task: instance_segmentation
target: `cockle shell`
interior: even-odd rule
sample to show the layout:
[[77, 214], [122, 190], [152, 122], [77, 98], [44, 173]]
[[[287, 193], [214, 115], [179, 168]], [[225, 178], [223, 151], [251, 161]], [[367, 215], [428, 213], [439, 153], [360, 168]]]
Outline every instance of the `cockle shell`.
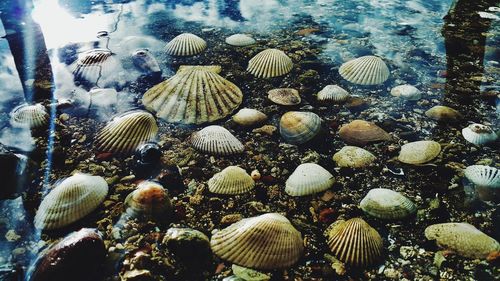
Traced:
[[155, 119], [153, 115], [146, 111], [140, 110], [133, 110], [116, 116], [97, 134], [95, 145], [98, 151], [117, 153], [128, 153], [134, 151], [141, 144], [153, 140], [156, 136], [158, 132], [158, 127]]
[[364, 85], [375, 85], [384, 83], [388, 79], [390, 72], [387, 66], [384, 61], [380, 58], [375, 56], [364, 56], [349, 61], [341, 65], [339, 69], [339, 73], [342, 77], [350, 82], [357, 84]]
[[48, 230], [60, 228], [68, 225], [86, 216], [96, 209], [104, 200], [108, 192], [108, 184], [101, 176], [93, 176], [85, 174], [76, 174], [67, 178], [60, 183], [52, 190], [48, 193], [42, 201], [35, 216], [34, 223], [36, 228]]
[[355, 120], [351, 122], [342, 126], [339, 131], [339, 135], [342, 140], [349, 144], [358, 145], [365, 145], [372, 142], [385, 141], [391, 140], [391, 136], [384, 130], [373, 123], [362, 120]]
[[372, 153], [362, 148], [354, 146], [344, 146], [342, 149], [333, 155], [333, 160], [336, 162], [337, 166], [342, 167], [359, 168], [367, 166], [374, 162], [376, 158]]
[[391, 89], [390, 94], [393, 96], [401, 98], [407, 100], [415, 101], [420, 99], [421, 98], [421, 94], [420, 90], [413, 86], [408, 84], [403, 84], [405, 85], [400, 85], [395, 87]]
[[436, 224], [429, 226], [425, 229], [425, 235], [428, 240], [436, 240], [437, 245], [443, 248], [451, 250], [464, 257], [471, 258], [486, 259], [491, 252], [500, 251], [500, 245], [496, 240], [482, 232], [472, 225], [465, 223], [443, 223], [439, 224]]
[[244, 151], [244, 147], [242, 143], [232, 134], [226, 129], [220, 126], [214, 125], [210, 125], [197, 132], [194, 132], [191, 136], [190, 141], [193, 147], [201, 152], [218, 155], [227, 155], [241, 153]]
[[404, 163], [409, 164], [423, 164], [432, 160], [438, 156], [441, 151], [441, 146], [438, 142], [432, 141], [417, 141], [411, 142], [406, 144], [402, 146], [398, 158], [398, 160]]
[[277, 213], [269, 213], [258, 216], [241, 220], [215, 233], [211, 239], [211, 246], [214, 253], [221, 258], [230, 262], [246, 267], [264, 270], [270, 270], [286, 268], [294, 264], [301, 256], [304, 249], [301, 233], [295, 229], [287, 218]]
[[176, 75], [156, 85], [150, 89], [143, 95], [142, 102], [148, 110], [155, 112], [158, 117], [172, 123], [195, 124], [200, 124], [215, 121], [225, 117], [231, 113], [241, 104], [243, 97], [241, 90], [234, 84], [217, 74], [220, 70], [220, 66], [181, 66]]
[[255, 184], [251, 176], [243, 169], [239, 167], [235, 166], [228, 166], [223, 170], [210, 178], [207, 184], [210, 192], [220, 194], [238, 194], [245, 193], [253, 189]]
[[350, 96], [348, 92], [344, 89], [337, 85], [326, 85], [322, 90], [318, 92], [317, 97], [317, 101], [328, 103], [326, 102], [337, 103], [341, 103], [346, 101]]
[[245, 34], [235, 34], [226, 38], [225, 41], [228, 44], [234, 46], [242, 47], [244, 46], [248, 46], [256, 43], [256, 40], [249, 36]]
[[48, 124], [49, 120], [49, 115], [45, 107], [41, 104], [27, 105], [29, 104], [23, 104], [13, 109], [10, 115], [12, 125], [15, 126], [23, 127], [25, 126], [33, 129], [42, 127]]
[[490, 188], [500, 188], [500, 170], [494, 167], [487, 166], [481, 165], [473, 165], [467, 167], [464, 172], [466, 178], [470, 181], [477, 186], [485, 187]]
[[456, 121], [460, 119], [463, 117], [461, 113], [454, 109], [446, 106], [439, 106], [439, 105], [431, 108], [425, 112], [425, 115], [430, 118], [439, 121]]
[[492, 129], [491, 127], [481, 124], [474, 123], [463, 129], [462, 130], [462, 135], [467, 141], [476, 145], [481, 145], [496, 141], [498, 137], [496, 133]]
[[301, 100], [298, 90], [290, 88], [276, 88], [278, 89], [273, 89], [269, 91], [268, 92], [268, 99], [277, 104], [282, 105], [295, 105], [300, 104]]
[[279, 127], [281, 136], [285, 139], [286, 142], [293, 144], [302, 144], [312, 139], [320, 132], [321, 128], [321, 121], [320, 117], [316, 114], [311, 112], [305, 112], [291, 111], [286, 113], [281, 117], [280, 122], [280, 127]]
[[305, 163], [298, 166], [295, 170], [289, 177], [286, 182], [285, 192], [289, 195], [294, 196], [304, 196], [313, 194], [321, 192], [326, 190], [332, 187], [335, 181], [333, 175], [327, 170], [321, 166], [317, 164], [313, 163]]
[[254, 109], [246, 108], [241, 108], [236, 114], [232, 116], [233, 121], [238, 124], [242, 126], [253, 126], [258, 125], [262, 123], [267, 120], [267, 115], [258, 110]]
[[200, 53], [207, 47], [206, 41], [196, 35], [189, 33], [182, 33], [174, 38], [166, 45], [165, 50], [167, 54], [175, 56], [192, 56]]
[[160, 220], [168, 219], [172, 212], [172, 204], [167, 192], [160, 184], [150, 181], [142, 181], [137, 187], [137, 188], [128, 195], [125, 200], [126, 210], [127, 214], [134, 218], [140, 218]]
[[360, 208], [366, 213], [379, 219], [394, 220], [404, 219], [406, 217], [416, 212], [417, 209], [414, 203], [409, 199], [400, 193], [389, 189], [381, 188], [375, 188], [370, 190], [366, 196], [360, 201]]
[[114, 73], [120, 64], [119, 60], [116, 58], [115, 54], [108, 49], [93, 49], [83, 53], [79, 55], [73, 70], [74, 80], [77, 81], [85, 81], [97, 84], [99, 80], [103, 77], [108, 77]]
[[292, 70], [293, 66], [293, 62], [283, 51], [276, 49], [267, 49], [262, 51], [252, 58], [249, 62], [247, 69], [250, 73], [257, 77], [264, 78], [275, 77], [284, 75], [288, 73]]
[[133, 52], [132, 57], [134, 65], [144, 72], [149, 73], [161, 72], [160, 66], [159, 65], [157, 61], [153, 55], [149, 50], [145, 48], [140, 48], [142, 49], [138, 49]]

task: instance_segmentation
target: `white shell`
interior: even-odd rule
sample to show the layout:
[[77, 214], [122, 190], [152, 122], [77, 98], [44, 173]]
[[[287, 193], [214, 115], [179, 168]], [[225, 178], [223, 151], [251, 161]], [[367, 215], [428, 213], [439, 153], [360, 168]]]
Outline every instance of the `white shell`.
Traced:
[[243, 169], [239, 167], [235, 166], [228, 166], [223, 170], [210, 178], [207, 184], [210, 192], [220, 194], [239, 194], [248, 192], [254, 188], [255, 183], [251, 176]]
[[414, 203], [406, 197], [400, 193], [389, 189], [381, 188], [375, 188], [370, 190], [366, 196], [360, 201], [360, 208], [366, 213], [370, 215], [381, 219], [394, 220], [402, 219], [416, 212], [417, 209]]
[[362, 148], [354, 146], [344, 146], [343, 148], [333, 155], [333, 159], [339, 167], [343, 167], [358, 168], [364, 167], [374, 162], [376, 158], [372, 153]]
[[301, 100], [298, 90], [291, 88], [278, 88], [268, 91], [268, 99], [277, 104], [282, 105], [288, 106], [289, 105], [295, 105], [300, 104]]
[[262, 51], [252, 58], [249, 62], [247, 69], [250, 73], [257, 77], [265, 78], [281, 76], [286, 74], [290, 72], [293, 67], [293, 63], [291, 59], [282, 51], [277, 49], [267, 49]]
[[49, 115], [45, 107], [41, 104], [27, 105], [29, 104], [23, 104], [13, 109], [10, 115], [11, 119], [11, 123], [13, 126], [24, 127], [28, 127], [32, 129], [42, 127], [48, 123], [49, 119]]
[[337, 85], [326, 85], [322, 90], [318, 92], [317, 96], [317, 100], [321, 102], [341, 103], [347, 100], [350, 96], [348, 92], [344, 89]]
[[398, 156], [398, 160], [404, 163], [409, 164], [422, 164], [430, 161], [437, 157], [441, 151], [441, 146], [438, 142], [432, 141], [417, 141], [411, 142], [406, 144], [402, 146], [400, 152]]
[[161, 72], [160, 66], [159, 65], [157, 61], [153, 55], [149, 50], [145, 48], [135, 50], [132, 54], [132, 58], [134, 65], [140, 69], [142, 71], [148, 73]]
[[235, 34], [226, 38], [225, 41], [228, 44], [234, 46], [242, 47], [243, 46], [248, 46], [256, 43], [256, 40], [249, 36], [245, 34]]
[[323, 167], [317, 164], [313, 163], [305, 163], [298, 166], [295, 170], [289, 177], [286, 182], [285, 192], [289, 195], [294, 196], [304, 196], [313, 194], [318, 193], [324, 191], [328, 189], [333, 185], [335, 181], [333, 175]]
[[401, 98], [408, 100], [413, 100], [411, 101], [419, 100], [421, 97], [421, 92], [417, 88], [413, 86], [408, 84], [403, 84], [405, 85], [400, 85], [395, 87], [391, 89], [390, 94], [393, 96]]
[[74, 67], [73, 73], [75, 81], [87, 81], [91, 83], [96, 84], [103, 78], [107, 78], [112, 75], [116, 75], [116, 71], [120, 65], [119, 61], [116, 57], [110, 50], [106, 49], [93, 49], [80, 54]]
[[291, 111], [286, 113], [281, 117], [280, 122], [280, 127], [279, 127], [281, 136], [285, 139], [286, 142], [293, 144], [302, 144], [307, 142], [312, 139], [320, 132], [321, 128], [321, 119], [316, 113], [308, 112]]
[[232, 116], [233, 121], [238, 124], [242, 126], [251, 126], [258, 125], [262, 123], [267, 120], [267, 115], [258, 110], [254, 109], [246, 108], [241, 108], [236, 114]]
[[487, 166], [481, 165], [473, 165], [467, 167], [464, 172], [466, 178], [468, 179], [477, 186], [485, 187], [490, 188], [500, 188], [500, 170], [494, 167]]
[[465, 128], [462, 129], [462, 135], [467, 141], [476, 145], [481, 145], [496, 141], [498, 137], [496, 133], [492, 129], [491, 127], [481, 124], [474, 123]]
[[376, 56], [364, 56], [349, 61], [341, 65], [339, 69], [339, 73], [342, 77], [350, 82], [357, 84], [364, 85], [375, 85], [384, 83], [388, 79], [390, 72], [387, 66], [384, 61], [380, 58]]
[[241, 153], [244, 151], [244, 147], [242, 143], [230, 132], [226, 129], [220, 126], [215, 125], [211, 125], [206, 127], [199, 131], [192, 134], [190, 140], [193, 147], [201, 152], [218, 155], [227, 155]]
[[200, 53], [207, 47], [206, 41], [196, 35], [189, 33], [182, 33], [174, 38], [166, 45], [165, 50], [167, 54], [175, 56], [192, 56]]

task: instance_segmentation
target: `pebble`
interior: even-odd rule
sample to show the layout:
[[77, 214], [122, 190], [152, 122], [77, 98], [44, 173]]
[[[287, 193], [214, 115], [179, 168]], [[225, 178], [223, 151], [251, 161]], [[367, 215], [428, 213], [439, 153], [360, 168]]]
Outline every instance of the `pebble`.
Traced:
[[277, 129], [277, 127], [272, 125], [264, 125], [264, 126], [252, 130], [253, 133], [257, 133], [264, 134], [272, 136], [275, 132]]
[[6, 237], [7, 241], [12, 242], [19, 240], [21, 237], [21, 236], [17, 234], [14, 230], [9, 230], [5, 235], [5, 239]]

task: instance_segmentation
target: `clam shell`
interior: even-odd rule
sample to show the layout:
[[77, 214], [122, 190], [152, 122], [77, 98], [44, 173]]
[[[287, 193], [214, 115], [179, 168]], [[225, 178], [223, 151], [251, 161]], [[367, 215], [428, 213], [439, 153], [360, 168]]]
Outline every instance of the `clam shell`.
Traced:
[[311, 112], [305, 112], [291, 111], [286, 113], [281, 117], [280, 122], [280, 127], [279, 127], [281, 136], [285, 139], [286, 142], [293, 144], [302, 144], [312, 139], [320, 132], [321, 128], [321, 121], [320, 117], [316, 114]]
[[241, 108], [236, 114], [232, 116], [233, 121], [238, 124], [242, 126], [253, 126], [258, 125], [266, 121], [267, 119], [267, 115], [258, 110], [254, 109], [246, 108]]
[[144, 72], [149, 73], [161, 72], [160, 66], [159, 65], [157, 61], [153, 55], [149, 50], [145, 48], [141, 48], [134, 51], [132, 55], [134, 65]]
[[249, 36], [245, 34], [235, 34], [226, 38], [225, 41], [227, 44], [240, 47], [252, 45], [256, 43], [256, 40]]
[[482, 232], [473, 226], [467, 223], [442, 223], [440, 224], [436, 224], [429, 226], [425, 229], [425, 235], [428, 240], [436, 240], [437, 245], [443, 248], [451, 250], [465, 257], [483, 259], [487, 258], [489, 254], [496, 251], [500, 251], [500, 245], [496, 240]]
[[254, 188], [255, 183], [251, 176], [243, 169], [239, 167], [235, 166], [228, 166], [223, 170], [210, 178], [207, 184], [210, 192], [220, 194], [239, 194], [248, 192]]
[[333, 175], [323, 167], [317, 164], [313, 163], [305, 163], [298, 166], [295, 170], [289, 177], [286, 182], [285, 192], [289, 195], [294, 196], [304, 196], [313, 194], [321, 192], [326, 190], [332, 187], [335, 181]]
[[218, 155], [227, 155], [241, 153], [244, 151], [244, 147], [242, 143], [232, 134], [226, 129], [220, 126], [215, 125], [211, 125], [206, 127], [199, 131], [192, 134], [190, 140], [193, 147], [201, 152]]
[[375, 85], [384, 83], [388, 79], [390, 72], [387, 66], [384, 61], [380, 58], [375, 56], [364, 56], [349, 61], [341, 65], [339, 69], [339, 73], [342, 77], [350, 82], [357, 84], [364, 85]]
[[481, 165], [473, 165], [467, 167], [464, 172], [466, 178], [470, 181], [477, 186], [485, 187], [490, 188], [500, 188], [500, 170], [494, 167], [487, 166]]
[[46, 195], [42, 201], [35, 216], [34, 223], [36, 228], [48, 230], [60, 228], [68, 225], [86, 216], [96, 209], [104, 200], [108, 192], [108, 184], [101, 176], [93, 176], [85, 174], [77, 174], [65, 179]]
[[422, 164], [430, 161], [437, 157], [441, 151], [441, 145], [434, 141], [417, 141], [411, 142], [406, 144], [402, 146], [398, 158], [398, 160], [404, 163], [409, 164]]
[[297, 262], [304, 250], [302, 238], [301, 234], [292, 225], [286, 217], [276, 213], [269, 213], [258, 216], [241, 220], [215, 233], [211, 239], [211, 246], [214, 253], [221, 258], [228, 261], [245, 267], [264, 270], [271, 270], [285, 268], [290, 266]]
[[375, 264], [377, 262], [381, 259], [383, 248], [383, 242], [379, 233], [361, 218], [353, 218], [346, 221], [342, 220], [338, 220], [328, 227], [326, 234], [328, 238], [327, 241], [328, 246], [336, 257], [343, 262], [355, 267], [363, 267]]
[[293, 63], [291, 59], [282, 51], [277, 49], [267, 49], [262, 51], [252, 58], [249, 62], [247, 69], [250, 73], [257, 77], [265, 78], [281, 76], [286, 74], [290, 72], [293, 67]]
[[158, 132], [158, 127], [155, 119], [153, 115], [146, 111], [140, 110], [135, 110], [126, 112], [115, 117], [97, 134], [95, 145], [98, 151], [117, 153], [128, 153], [134, 151], [141, 144], [153, 140], [156, 136]]
[[150, 89], [143, 95], [142, 102], [148, 110], [155, 112], [158, 117], [172, 123], [195, 124], [199, 124], [215, 121], [225, 117], [231, 113], [241, 104], [243, 97], [241, 90], [234, 84], [217, 74], [220, 70], [220, 66], [182, 66], [177, 73], [177, 74], [167, 80], [160, 83]]
[[407, 100], [415, 101], [421, 99], [421, 94], [420, 90], [413, 86], [408, 84], [403, 84], [405, 85], [400, 85], [395, 87], [391, 89], [390, 94], [393, 96], [401, 98]]
[[360, 208], [366, 213], [379, 219], [394, 220], [404, 219], [406, 217], [416, 212], [417, 209], [414, 203], [409, 199], [400, 193], [389, 189], [381, 188], [375, 188], [370, 190], [366, 196], [360, 201]]
[[481, 124], [474, 123], [463, 129], [462, 130], [462, 135], [467, 141], [476, 145], [481, 145], [496, 141], [498, 136], [492, 129], [491, 127]]
[[456, 121], [460, 119], [462, 119], [463, 116], [456, 110], [452, 108], [445, 106], [434, 106], [425, 112], [425, 115], [430, 118], [439, 121]]
[[73, 70], [74, 80], [77, 81], [86, 81], [97, 84], [101, 77], [108, 77], [115, 72], [116, 68], [120, 64], [114, 53], [107, 49], [93, 49], [83, 53], [79, 55]]
[[273, 89], [269, 91], [268, 92], [268, 99], [277, 104], [282, 105], [295, 105], [300, 104], [301, 100], [299, 93], [296, 89], [288, 88], [276, 88], [278, 89]]
[[344, 89], [337, 85], [326, 85], [322, 90], [318, 92], [317, 96], [317, 100], [321, 102], [341, 103], [346, 101], [350, 96], [348, 92]]
[[174, 38], [166, 45], [165, 50], [167, 54], [175, 56], [192, 56], [200, 53], [207, 47], [206, 41], [196, 35], [189, 33], [182, 33]]
[[126, 211], [132, 218], [141, 218], [161, 220], [169, 217], [172, 212], [172, 204], [167, 192], [160, 184], [149, 181], [144, 181], [139, 184], [136, 189], [129, 194], [125, 199]]
[[42, 127], [48, 124], [49, 120], [49, 115], [45, 107], [41, 104], [27, 105], [29, 104], [23, 104], [13, 109], [10, 115], [12, 125], [15, 126], [23, 127], [25, 126], [33, 129]]
[[384, 130], [373, 123], [362, 120], [355, 120], [351, 122], [342, 126], [339, 131], [339, 135], [342, 140], [349, 144], [358, 145], [365, 145], [372, 142], [386, 141], [391, 140], [391, 136]]
[[333, 155], [333, 160], [336, 162], [337, 166], [342, 167], [359, 168], [367, 166], [374, 162], [376, 158], [372, 153], [362, 148], [353, 146], [344, 146], [342, 149]]

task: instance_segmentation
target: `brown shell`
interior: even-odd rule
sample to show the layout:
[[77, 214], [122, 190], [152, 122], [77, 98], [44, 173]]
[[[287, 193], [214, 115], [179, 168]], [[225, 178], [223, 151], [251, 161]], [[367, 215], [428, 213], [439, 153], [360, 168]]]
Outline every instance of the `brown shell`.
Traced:
[[127, 207], [126, 213], [135, 218], [160, 219], [168, 218], [172, 211], [172, 204], [167, 192], [160, 184], [149, 181], [144, 181], [139, 184], [136, 189], [127, 196], [125, 200], [125, 204]]
[[463, 116], [461, 113], [454, 109], [446, 106], [434, 106], [425, 112], [425, 115], [430, 118], [439, 121], [448, 121], [450, 122], [457, 121], [463, 118]]
[[291, 88], [276, 88], [278, 89], [273, 89], [269, 91], [268, 92], [268, 99], [277, 104], [282, 105], [295, 105], [300, 104], [301, 100], [298, 90]]
[[386, 131], [379, 127], [374, 123], [362, 120], [355, 120], [351, 122], [342, 126], [339, 131], [339, 135], [342, 140], [349, 144], [356, 145], [365, 145], [372, 142], [386, 141], [391, 140], [391, 136]]

